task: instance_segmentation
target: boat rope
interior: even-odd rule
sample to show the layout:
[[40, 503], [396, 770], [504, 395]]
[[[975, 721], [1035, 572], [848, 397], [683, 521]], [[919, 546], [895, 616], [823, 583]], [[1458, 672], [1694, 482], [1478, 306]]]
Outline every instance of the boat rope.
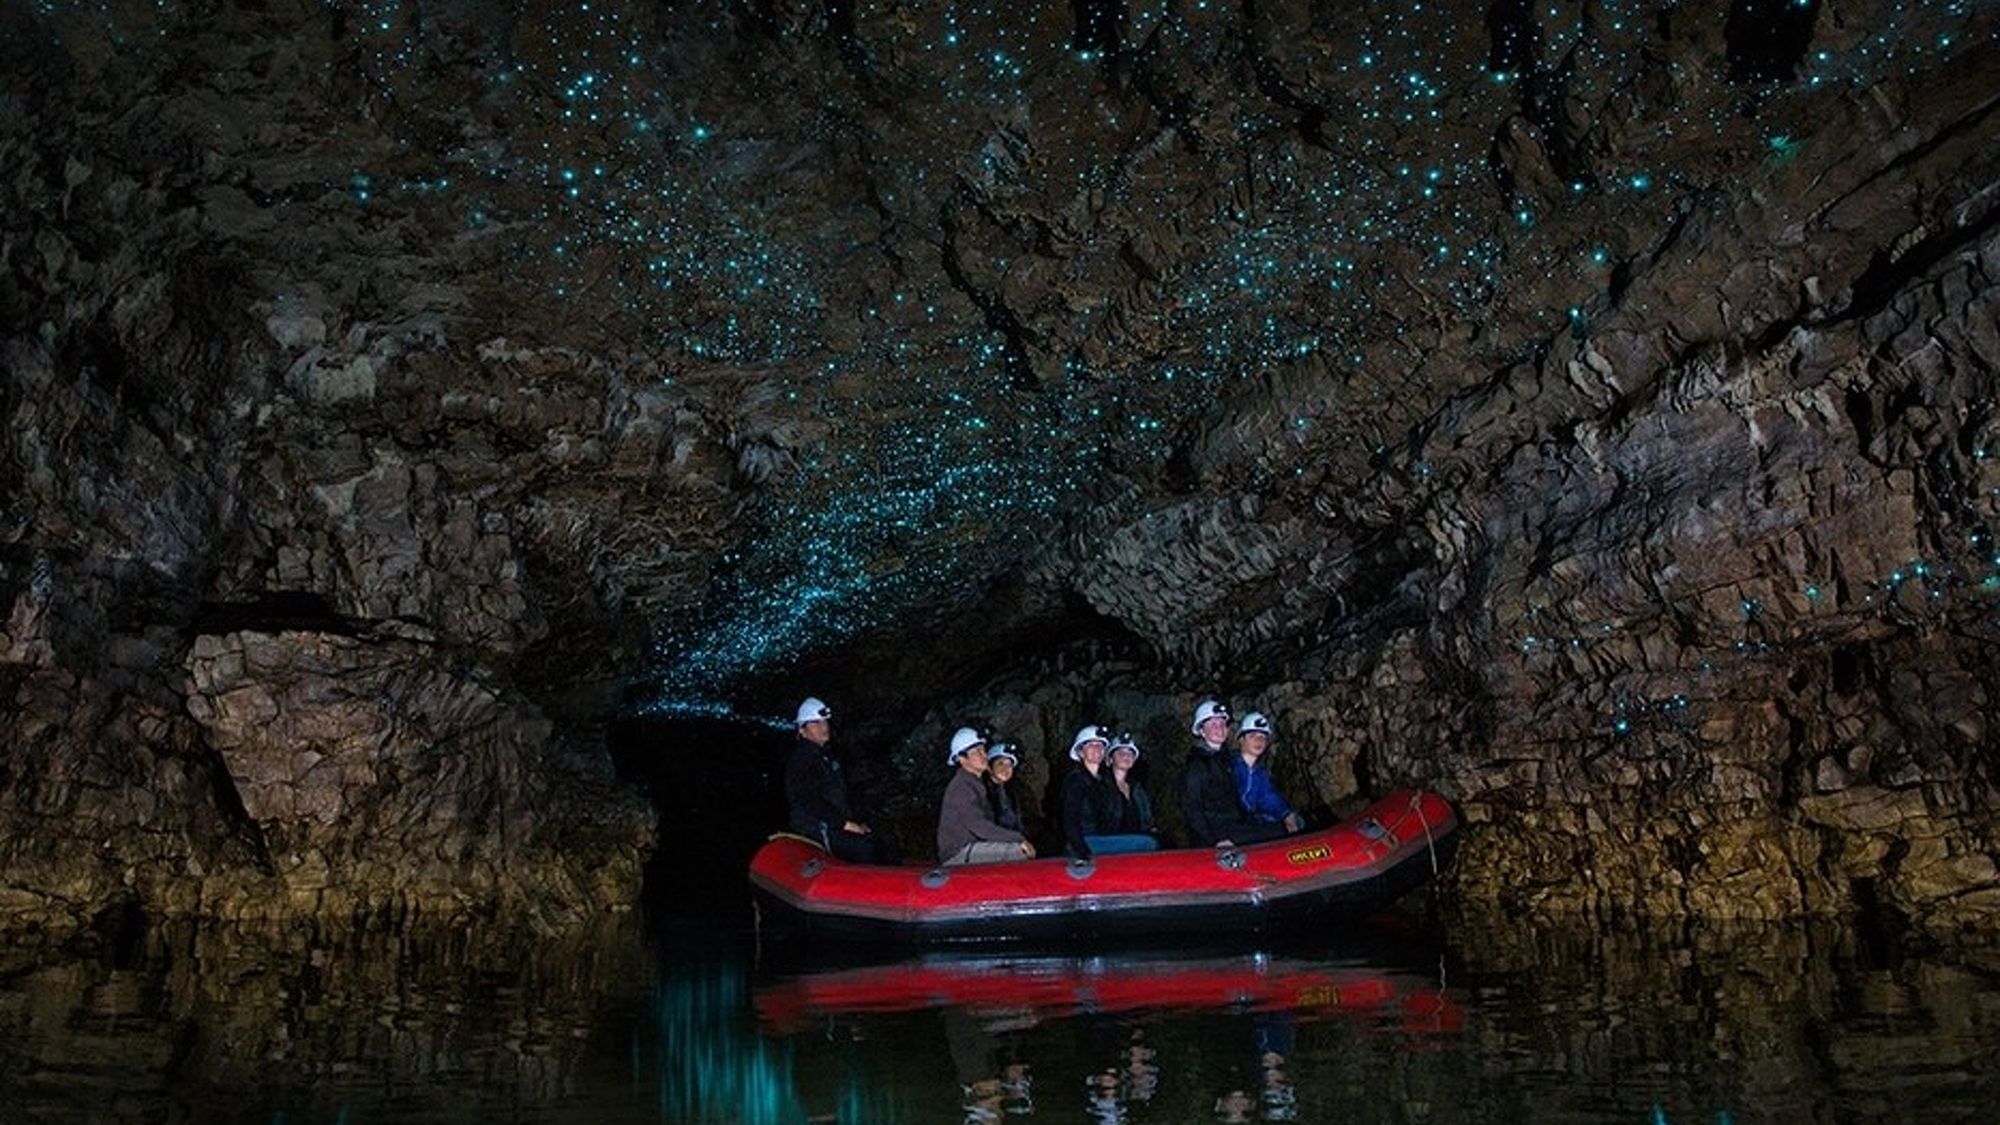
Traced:
[[1410, 808], [1417, 813], [1419, 819], [1423, 826], [1433, 874], [1438, 875], [1440, 868], [1433, 835], [1426, 815], [1422, 807], [1422, 793], [1421, 789], [1411, 795]]

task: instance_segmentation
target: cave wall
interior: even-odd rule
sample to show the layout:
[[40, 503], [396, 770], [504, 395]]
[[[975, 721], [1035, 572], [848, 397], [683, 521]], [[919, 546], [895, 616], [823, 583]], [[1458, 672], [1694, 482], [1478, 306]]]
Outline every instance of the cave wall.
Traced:
[[1771, 915], [1885, 903], [1942, 931], [1990, 926], [1995, 882], [1986, 690], [1993, 668], [1996, 71], [1989, 10], [1952, 4], [1623, 5], [1126, 4], [1122, 21], [1079, 23], [1071, 5], [366, 3], [70, 4], [7, 6], [0, 85], [0, 411], [7, 419], [0, 504], [3, 888], [18, 917], [79, 918], [124, 901], [227, 913], [373, 901], [629, 901], [650, 828], [611, 776], [600, 727], [629, 685], [661, 712], [782, 711], [806, 670], [851, 713], [930, 714], [905, 743], [906, 816], [919, 823], [936, 729], [983, 710], [1052, 741], [1094, 709], [1146, 726], [1162, 766], [1197, 692], [1266, 705], [1290, 734], [1292, 781], [1335, 803], [1389, 783], [1439, 786], [1478, 824], [1454, 879], [1464, 900], [1517, 912]]

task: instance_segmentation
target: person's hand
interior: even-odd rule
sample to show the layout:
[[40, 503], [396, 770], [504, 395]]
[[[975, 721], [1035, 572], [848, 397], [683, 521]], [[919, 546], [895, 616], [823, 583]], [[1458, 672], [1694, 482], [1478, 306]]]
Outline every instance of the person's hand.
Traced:
[[849, 833], [864, 834], [870, 834], [870, 829], [866, 824], [857, 821], [849, 820], [843, 823], [843, 829]]
[[1033, 858], [1036, 854], [1034, 846], [1030, 842], [1024, 841], [1020, 844], [1024, 858]]
[[1233, 841], [1226, 839], [1216, 841], [1215, 847], [1219, 849], [1234, 847]]
[[1300, 831], [1303, 826], [1303, 819], [1298, 813], [1290, 813], [1285, 818], [1284, 823], [1288, 832], [1295, 833]]

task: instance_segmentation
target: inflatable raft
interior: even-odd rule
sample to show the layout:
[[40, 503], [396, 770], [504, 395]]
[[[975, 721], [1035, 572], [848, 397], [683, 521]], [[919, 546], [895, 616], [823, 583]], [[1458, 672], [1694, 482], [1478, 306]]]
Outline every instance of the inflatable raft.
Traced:
[[927, 943], [1010, 940], [1064, 941], [1102, 937], [1156, 938], [1184, 934], [1261, 932], [1289, 926], [1352, 920], [1372, 912], [1436, 874], [1455, 848], [1458, 820], [1446, 800], [1426, 791], [1402, 790], [1382, 798], [1360, 815], [1324, 830], [1241, 848], [1171, 850], [1082, 861], [1055, 858], [959, 867], [871, 866], [841, 862], [811, 840], [788, 834], [776, 835], [754, 854], [749, 873], [761, 927], [780, 933], [804, 932], [821, 939]]

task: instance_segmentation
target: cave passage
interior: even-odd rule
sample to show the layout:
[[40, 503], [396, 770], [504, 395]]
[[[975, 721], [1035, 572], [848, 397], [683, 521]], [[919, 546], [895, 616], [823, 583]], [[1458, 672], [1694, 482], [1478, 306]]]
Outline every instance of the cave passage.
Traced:
[[749, 723], [706, 718], [632, 719], [613, 725], [608, 739], [620, 777], [643, 788], [657, 810], [659, 840], [645, 874], [644, 900], [648, 914], [674, 916], [742, 913], [748, 902], [746, 875], [750, 856], [769, 835], [786, 827], [782, 769], [793, 742], [790, 731]]

